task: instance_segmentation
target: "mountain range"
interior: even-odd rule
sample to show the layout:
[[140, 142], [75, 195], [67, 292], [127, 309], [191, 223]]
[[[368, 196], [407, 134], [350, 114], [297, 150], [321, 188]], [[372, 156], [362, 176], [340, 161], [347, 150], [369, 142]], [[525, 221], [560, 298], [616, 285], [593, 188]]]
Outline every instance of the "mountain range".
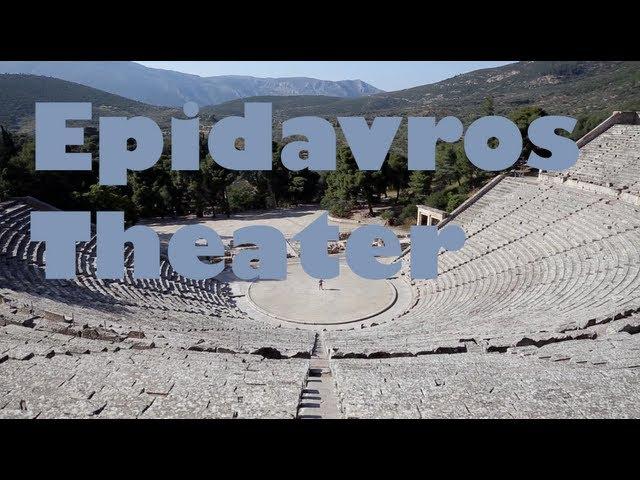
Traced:
[[[242, 115], [245, 101], [267, 101], [272, 103], [275, 122], [296, 116], [313, 115], [326, 117], [335, 123], [335, 116], [364, 115], [368, 117], [391, 115], [404, 116], [435, 116], [456, 115], [466, 123], [483, 114], [482, 105], [488, 96], [493, 100], [496, 114], [507, 115], [520, 107], [535, 106], [543, 108], [550, 114], [557, 114], [601, 118], [616, 110], [640, 110], [640, 62], [532, 62], [528, 61], [467, 73], [436, 83], [393, 92], [382, 92], [358, 98], [321, 95], [278, 95], [246, 97], [199, 109], [202, 125], [208, 125], [228, 115]], [[167, 127], [171, 116], [182, 116], [180, 108], [155, 106], [75, 83], [44, 76], [0, 74], [0, 124], [15, 130], [33, 133], [34, 105], [36, 101], [91, 101], [94, 105], [94, 120], [100, 115], [147, 116], [153, 118], [163, 127]], [[400, 137], [407, 132], [401, 127]], [[173, 90], [166, 95], [178, 95]]]
[[205, 77], [167, 70], [150, 68], [134, 62], [118, 61], [49, 61], [9, 62], [0, 62], [0, 73], [25, 74], [53, 77], [91, 87], [134, 100], [157, 106], [181, 107], [186, 101], [193, 101], [202, 106], [219, 104], [230, 100], [256, 96], [322, 95], [349, 98], [364, 96], [381, 92], [381, 90], [360, 80], [329, 81], [302, 77], [280, 78], [260, 78], [248, 76], [223, 76]]
[[[534, 105], [543, 108], [550, 114], [581, 115], [605, 111], [640, 108], [640, 62], [575, 62], [527, 61], [466, 73], [435, 83], [393, 92], [384, 92], [360, 98], [346, 98], [318, 99], [311, 104], [307, 98], [280, 99], [272, 98], [275, 117], [285, 118], [311, 114], [330, 117], [351, 115], [380, 116], [398, 115], [403, 116], [438, 116], [455, 115], [467, 120], [479, 114], [483, 103], [488, 96], [492, 99], [497, 114], [506, 114], [520, 107]], [[215, 117], [240, 114], [244, 101], [232, 101], [220, 105], [208, 107], [204, 110]]]

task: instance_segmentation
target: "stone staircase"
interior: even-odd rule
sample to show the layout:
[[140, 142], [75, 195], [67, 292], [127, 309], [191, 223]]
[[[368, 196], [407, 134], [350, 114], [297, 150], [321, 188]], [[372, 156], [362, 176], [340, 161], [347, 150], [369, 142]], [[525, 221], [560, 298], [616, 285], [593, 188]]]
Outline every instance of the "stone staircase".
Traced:
[[316, 333], [315, 341], [311, 356], [308, 374], [303, 388], [298, 407], [297, 418], [304, 419], [336, 419], [341, 418], [341, 415], [335, 390], [335, 383], [332, 375], [328, 350], [324, 344], [324, 336], [320, 333]]

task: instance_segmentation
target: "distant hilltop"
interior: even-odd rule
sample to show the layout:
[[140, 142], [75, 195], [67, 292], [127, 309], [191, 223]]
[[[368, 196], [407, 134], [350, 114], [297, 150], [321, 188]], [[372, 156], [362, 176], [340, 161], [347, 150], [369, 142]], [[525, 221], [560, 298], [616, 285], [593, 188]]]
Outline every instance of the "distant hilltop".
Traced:
[[260, 78], [248, 76], [224, 76], [204, 77], [168, 70], [149, 68], [134, 62], [116, 61], [30, 61], [26, 62], [14, 61], [0, 62], [0, 73], [25, 74], [52, 77], [73, 82], [98, 89], [130, 99], [157, 106], [181, 107], [186, 101], [192, 101], [201, 106], [216, 105], [227, 101], [255, 96], [319, 95], [346, 98], [353, 98], [371, 95], [383, 91], [361, 80], [329, 81], [303, 77], [279, 78]]

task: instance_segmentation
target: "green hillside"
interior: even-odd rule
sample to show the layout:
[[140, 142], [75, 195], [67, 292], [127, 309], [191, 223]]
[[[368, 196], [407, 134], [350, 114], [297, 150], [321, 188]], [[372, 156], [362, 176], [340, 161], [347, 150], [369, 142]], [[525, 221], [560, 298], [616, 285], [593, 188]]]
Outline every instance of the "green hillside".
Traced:
[[[457, 115], [466, 120], [479, 115], [483, 101], [490, 96], [493, 100], [497, 114], [508, 113], [519, 107], [533, 105], [543, 108], [550, 114], [582, 115], [615, 110], [640, 109], [640, 62], [521, 62], [500, 67], [480, 70], [461, 75], [436, 83], [393, 92], [387, 92], [360, 98], [346, 99], [323, 97], [325, 101], [311, 105], [306, 97], [288, 97], [287, 101], [281, 100], [278, 109], [279, 116], [290, 117], [313, 113], [321, 116], [358, 115], [374, 116], [378, 115], [427, 116]], [[217, 117], [229, 114], [231, 106], [242, 105], [232, 102], [205, 109], [209, 113]]]
[[242, 115], [244, 111], [244, 103], [248, 101], [253, 102], [268, 102], [272, 103], [273, 115], [275, 119], [290, 116], [290, 112], [294, 110], [299, 113], [295, 116], [316, 115], [318, 111], [322, 111], [342, 98], [337, 97], [314, 95], [305, 95], [303, 96], [260, 96], [252, 97], [230, 101], [219, 105], [206, 107], [201, 110], [201, 114], [206, 117], [215, 119], [233, 115]]
[[154, 119], [162, 126], [168, 126], [173, 109], [152, 106], [71, 82], [48, 77], [44, 77], [29, 75], [0, 74], [0, 124], [13, 131], [20, 131], [33, 134], [34, 130], [35, 102], [92, 102], [94, 124], [99, 116], [146, 116]]

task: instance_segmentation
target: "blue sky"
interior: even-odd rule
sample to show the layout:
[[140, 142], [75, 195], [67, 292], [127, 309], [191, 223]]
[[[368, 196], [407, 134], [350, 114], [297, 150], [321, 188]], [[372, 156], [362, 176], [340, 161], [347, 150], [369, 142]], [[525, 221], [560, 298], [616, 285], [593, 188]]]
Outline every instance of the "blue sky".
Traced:
[[246, 75], [260, 77], [294, 77], [301, 76], [329, 80], [360, 79], [383, 90], [392, 91], [436, 82], [469, 71], [508, 64], [511, 61], [342, 61], [164, 61], [138, 61], [143, 65], [151, 67], [172, 70], [204, 76], [229, 75]]

